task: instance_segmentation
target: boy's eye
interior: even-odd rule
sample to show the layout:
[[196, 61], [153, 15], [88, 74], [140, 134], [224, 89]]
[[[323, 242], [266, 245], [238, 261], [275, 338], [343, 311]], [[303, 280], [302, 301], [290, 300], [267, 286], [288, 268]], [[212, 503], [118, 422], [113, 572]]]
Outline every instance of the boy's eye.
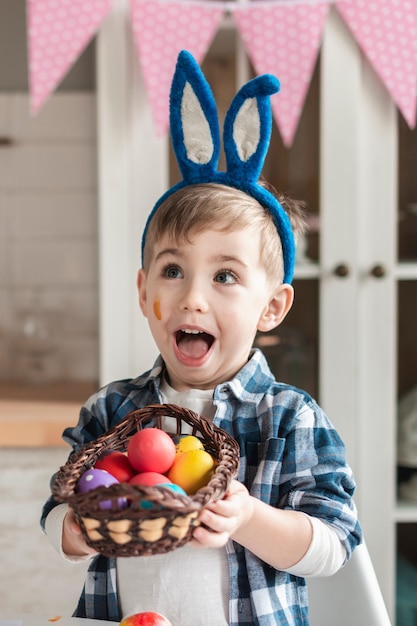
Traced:
[[169, 265], [163, 269], [163, 276], [168, 277], [166, 278], [173, 279], [180, 278], [182, 277], [182, 273], [179, 267], [174, 265]]
[[215, 282], [226, 284], [229, 284], [236, 283], [238, 279], [235, 273], [230, 270], [221, 270], [223, 271], [217, 273], [215, 277]]

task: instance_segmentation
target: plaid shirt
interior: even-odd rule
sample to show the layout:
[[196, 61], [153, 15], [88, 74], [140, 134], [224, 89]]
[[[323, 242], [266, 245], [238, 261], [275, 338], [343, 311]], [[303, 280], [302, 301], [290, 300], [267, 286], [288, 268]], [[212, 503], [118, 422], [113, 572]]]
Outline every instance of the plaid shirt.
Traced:
[[[309, 395], [300, 390], [274, 380], [262, 353], [255, 349], [250, 359], [234, 379], [217, 386], [212, 397], [216, 408], [214, 423], [229, 432], [240, 444], [239, 480], [245, 484], [253, 496], [275, 507], [301, 511], [330, 523], [345, 547], [348, 559], [361, 538], [361, 531], [352, 497], [355, 486], [351, 470], [346, 463], [344, 445], [323, 411]], [[228, 554], [230, 570], [230, 591], [229, 614], [230, 626], [305, 626], [309, 625], [307, 589], [304, 579], [275, 569], [235, 542]], [[63, 438], [76, 450], [113, 427], [132, 410], [160, 401], [159, 385], [164, 366], [160, 356], [151, 371], [135, 379], [111, 383], [92, 397], [81, 410], [78, 426], [64, 430]], [[116, 559], [100, 556], [94, 558], [87, 573], [85, 585], [74, 616], [120, 621], [116, 579]], [[51, 497], [43, 508], [42, 521], [43, 526], [47, 515], [56, 504]]]

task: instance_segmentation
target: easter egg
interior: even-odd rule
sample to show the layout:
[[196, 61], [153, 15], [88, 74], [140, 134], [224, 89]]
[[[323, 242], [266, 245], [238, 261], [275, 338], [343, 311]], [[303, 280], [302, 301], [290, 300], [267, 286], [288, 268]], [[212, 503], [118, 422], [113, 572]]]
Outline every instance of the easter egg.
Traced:
[[171, 622], [160, 613], [149, 611], [138, 613], [125, 618], [120, 622], [120, 626], [172, 626]]
[[174, 460], [176, 454], [175, 445], [171, 437], [159, 428], [145, 428], [132, 436], [128, 444], [128, 459], [137, 472], [157, 472], [163, 474], [170, 468]]
[[164, 475], [156, 472], [144, 472], [137, 474], [130, 479], [129, 483], [132, 484], [147, 486], [153, 486], [158, 484], [170, 482], [168, 478]]
[[128, 458], [122, 451], [113, 451], [98, 459], [94, 467], [98, 469], [106, 470], [115, 477], [116, 477], [119, 482], [128, 482], [134, 476], [136, 472], [133, 467], [132, 467]]
[[[85, 493], [101, 487], [107, 487], [120, 483], [113, 475], [106, 471], [101, 469], [92, 468], [83, 473], [78, 482], [76, 491], [80, 493]], [[99, 505], [102, 510], [112, 509], [112, 500], [102, 500]], [[127, 504], [126, 498], [118, 498], [118, 508], [126, 508]]]
[[179, 453], [180, 453], [195, 449], [199, 449], [204, 450], [204, 446], [200, 439], [195, 436], [191, 435], [184, 435], [179, 437], [175, 445], [177, 455]]
[[78, 482], [77, 489], [78, 492], [83, 493], [90, 491], [99, 487], [108, 487], [119, 482], [114, 476], [105, 470], [92, 468], [83, 473]]
[[174, 462], [167, 475], [170, 480], [184, 489], [188, 495], [192, 495], [199, 489], [208, 483], [213, 472], [214, 466], [214, 460], [208, 452], [198, 449], [194, 449], [176, 455]]
[[[166, 482], [164, 483], [158, 483], [156, 486], [169, 488], [171, 490], [175, 493], [186, 496], [187, 494], [182, 487], [173, 483], [170, 483]], [[166, 476], [165, 479], [167, 480]]]
[[[134, 484], [142, 486], [153, 486], [157, 487], [161, 486], [169, 488], [173, 491], [177, 493], [181, 493], [183, 495], [187, 495], [183, 489], [177, 485], [172, 484], [166, 476], [155, 472], [147, 472], [138, 474], [130, 480], [130, 484]], [[145, 499], [142, 499], [140, 504], [142, 509], [149, 509], [153, 506], [152, 502]]]

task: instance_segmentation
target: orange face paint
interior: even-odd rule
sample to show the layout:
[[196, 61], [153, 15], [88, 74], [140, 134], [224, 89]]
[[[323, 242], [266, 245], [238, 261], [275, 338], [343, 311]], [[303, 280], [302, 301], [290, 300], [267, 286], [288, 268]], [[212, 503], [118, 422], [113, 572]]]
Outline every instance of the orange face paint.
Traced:
[[157, 319], [160, 320], [162, 319], [161, 311], [160, 300], [158, 299], [157, 298], [154, 302], [153, 307], [154, 313]]

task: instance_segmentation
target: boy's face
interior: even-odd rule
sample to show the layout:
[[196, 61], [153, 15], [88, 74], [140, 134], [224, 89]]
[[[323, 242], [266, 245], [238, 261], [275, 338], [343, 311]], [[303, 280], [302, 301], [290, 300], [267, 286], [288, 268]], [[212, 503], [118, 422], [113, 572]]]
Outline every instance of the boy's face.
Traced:
[[171, 386], [178, 390], [190, 388], [211, 389], [220, 383], [232, 378], [246, 362], [257, 330], [268, 331], [275, 327], [282, 321], [292, 304], [293, 292], [291, 285], [277, 285], [273, 287], [259, 258], [260, 241], [258, 233], [253, 229], [248, 228], [232, 232], [223, 232], [216, 230], [205, 231], [192, 237], [191, 242], [174, 242], [165, 234], [155, 246], [153, 257], [147, 272], [140, 270], [138, 276], [139, 299], [142, 312], [147, 318], [155, 341], [167, 367]]

